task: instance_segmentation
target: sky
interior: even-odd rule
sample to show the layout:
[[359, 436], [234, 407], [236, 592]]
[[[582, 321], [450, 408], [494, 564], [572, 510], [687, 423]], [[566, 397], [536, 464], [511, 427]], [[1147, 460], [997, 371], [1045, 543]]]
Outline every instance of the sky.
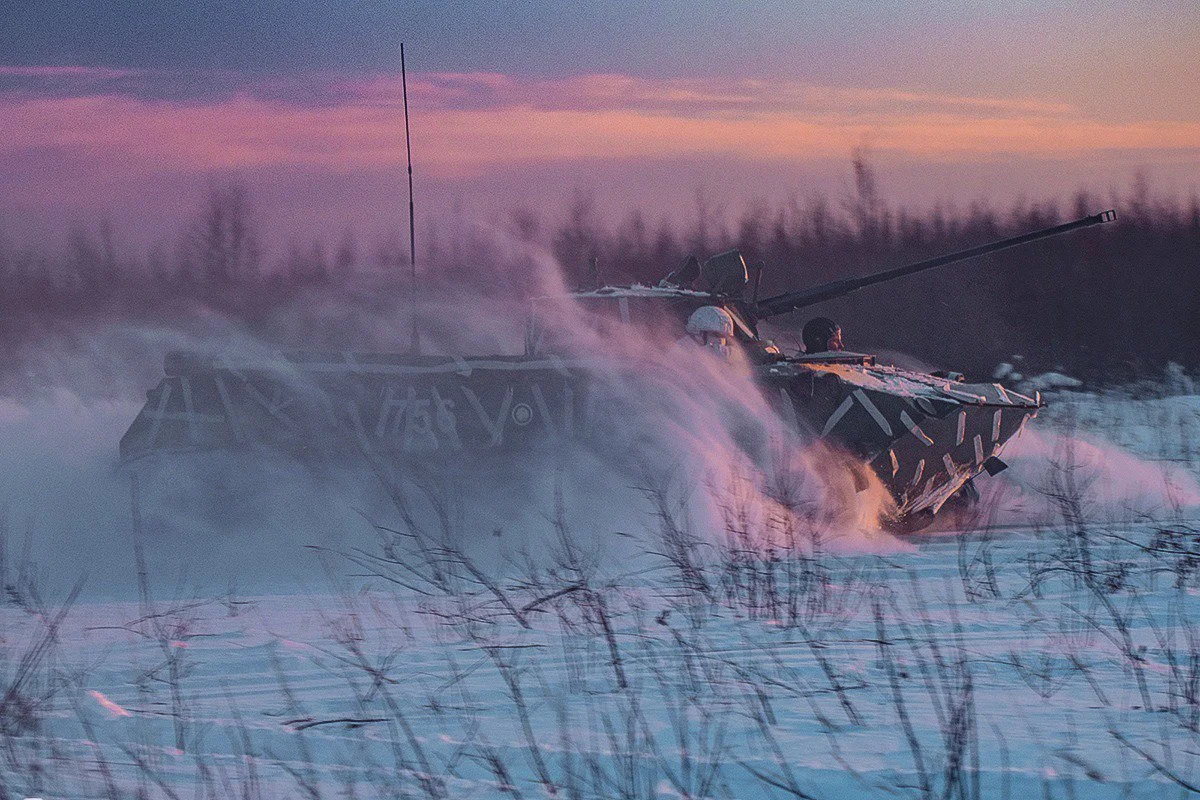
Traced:
[[181, 4], [150, 0], [20, 0], [0, 27], [0, 234], [21, 241], [48, 241], [107, 220], [134, 243], [163, 240], [194, 212], [207, 188], [245, 184], [269, 228], [291, 238], [387, 230], [406, 209], [399, 42], [406, 42], [416, 182], [423, 225], [446, 213], [490, 214], [519, 206], [553, 217], [577, 196], [591, 197], [604, 214], [617, 217], [636, 207], [652, 217], [685, 217], [700, 195], [728, 214], [764, 201], [848, 190], [851, 153], [865, 151], [876, 166], [885, 199], [895, 205], [1067, 197], [1082, 187], [1100, 193], [1123, 189], [1143, 174], [1161, 191], [1186, 198], [1200, 189], [1200, 69], [1193, 49], [1200, 38], [1200, 3], [1190, 0], [1064, 2], [912, 0], [717, 2], [419, 2], [271, 0], [246, 4], [205, 0]]

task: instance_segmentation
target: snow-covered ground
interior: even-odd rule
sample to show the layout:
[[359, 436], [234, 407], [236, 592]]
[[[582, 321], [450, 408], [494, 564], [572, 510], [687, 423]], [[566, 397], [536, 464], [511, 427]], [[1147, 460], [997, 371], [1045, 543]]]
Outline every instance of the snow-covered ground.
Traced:
[[669, 496], [642, 495], [642, 529], [581, 530], [567, 509], [551, 504], [538, 537], [514, 542], [513, 533], [475, 536], [468, 546], [433, 530], [407, 528], [402, 519], [346, 522], [357, 531], [308, 554], [313, 579], [293, 593], [258, 594], [242, 564], [242, 589], [197, 594], [186, 580], [151, 567], [132, 570], [145, 585], [140, 600], [69, 600], [61, 589], [40, 598], [11, 545], [4, 569], [8, 599], [0, 609], [0, 797], [87, 798], [166, 797], [714, 797], [1161, 797], [1200, 791], [1200, 635], [1195, 625], [1200, 584], [1200, 396], [1062, 393], [1005, 455], [1012, 468], [984, 489], [988, 503], [959, 529], [902, 542], [879, 533], [846, 535], [813, 519], [789, 531], [798, 543], [793, 555], [757, 543], [777, 521], [769, 512], [727, 503], [724, 530], [703, 529]]

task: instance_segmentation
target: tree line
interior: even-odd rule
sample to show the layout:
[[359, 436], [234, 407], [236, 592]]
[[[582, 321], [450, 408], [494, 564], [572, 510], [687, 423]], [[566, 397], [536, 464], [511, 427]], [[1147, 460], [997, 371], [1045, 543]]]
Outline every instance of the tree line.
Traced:
[[[1194, 370], [1200, 361], [1200, 200], [1163, 199], [1143, 180], [1110, 198], [1078, 193], [1071, 201], [1020, 201], [1002, 208], [983, 202], [912, 212], [880, 198], [871, 166], [856, 158], [854, 191], [844, 197], [798, 196], [781, 203], [756, 202], [736, 216], [725, 215], [700, 192], [688, 221], [655, 220], [636, 210], [617, 220], [605, 219], [585, 193], [554, 218], [521, 207], [480, 225], [445, 219], [421, 227], [420, 291], [452, 298], [457, 290], [517, 301], [545, 289], [545, 252], [559, 262], [568, 285], [583, 286], [594, 280], [592, 262], [604, 281], [654, 283], [692, 255], [704, 257], [737, 246], [750, 263], [764, 263], [763, 296], [931, 257], [1115, 207], [1117, 222], [873, 288], [776, 321], [769, 332], [787, 344], [810, 314], [832, 316], [842, 324], [850, 349], [908, 354], [925, 363], [985, 378], [998, 362], [1018, 358], [1026, 372], [1060, 369], [1093, 381], [1121, 382], [1159, 371], [1171, 360]], [[109, 227], [75, 234], [64, 252], [49, 252], [0, 241], [0, 377], [20, 369], [47, 336], [78, 336], [115, 324], [152, 324], [188, 330], [214, 316], [258, 336], [322, 346], [403, 347], [405, 324], [396, 324], [394, 344], [378, 319], [406, 308], [408, 243], [399, 233], [365, 245], [349, 232], [331, 244], [320, 237], [273, 254], [264, 247], [248, 191], [236, 186], [210, 191], [195, 219], [173, 240], [138, 256], [124, 251]]]

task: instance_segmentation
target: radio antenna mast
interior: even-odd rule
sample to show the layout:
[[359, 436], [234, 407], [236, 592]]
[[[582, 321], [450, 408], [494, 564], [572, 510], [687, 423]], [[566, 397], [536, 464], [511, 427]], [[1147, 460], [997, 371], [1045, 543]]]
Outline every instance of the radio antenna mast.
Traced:
[[406, 144], [409, 203], [410, 262], [411, 320], [411, 351], [415, 354], [420, 353], [420, 338], [417, 317], [417, 275], [415, 257], [415, 217], [411, 141], [409, 121], [404, 45], [401, 41], [400, 48]]

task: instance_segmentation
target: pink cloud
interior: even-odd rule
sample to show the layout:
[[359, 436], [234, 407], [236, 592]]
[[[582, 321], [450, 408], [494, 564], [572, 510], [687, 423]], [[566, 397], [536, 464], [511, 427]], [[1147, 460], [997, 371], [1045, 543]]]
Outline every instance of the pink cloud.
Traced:
[[[1190, 182], [1200, 171], [1200, 121], [1110, 118], [1038, 98], [957, 96], [893, 88], [828, 87], [784, 81], [653, 79], [604, 74], [538, 80], [491, 73], [410, 75], [414, 152], [420, 179], [451, 187], [489, 187], [511, 204], [543, 202], [515, 176], [541, 174], [541, 190], [589, 186], [601, 162], [626, 169], [614, 184], [623, 208], [637, 191], [655, 207], [670, 193], [682, 199], [701, 182], [724, 182], [730, 191], [761, 192], [763, 183], [746, 179], [748, 165], [778, 175], [799, 175], [817, 163], [845, 162], [852, 148], [867, 143], [893, 165], [942, 165], [960, 181], [977, 162], [1004, 162], [1005, 181], [1027, 181], [1013, 192], [1069, 192], [1062, 175], [1029, 177], [1041, 162], [1088, 165], [1120, 152], [1123, 164], [1168, 164]], [[403, 115], [396, 76], [313, 78], [311, 90], [290, 83], [275, 93], [246, 90], [187, 101], [140, 96], [132, 85], [155, 81], [153, 74], [125, 83], [125, 91], [60, 94], [0, 91], [0, 162], [6, 171], [0, 221], [31, 233], [111, 213], [146, 227], [161, 226], [167, 208], [189, 209], [207, 176], [271, 183], [276, 197], [287, 197], [305, 218], [339, 209], [348, 219], [368, 214], [396, 190], [388, 181], [403, 173]], [[110, 73], [77, 67], [0, 68], [0, 75], [41, 74], [75, 77]], [[697, 166], [687, 177], [677, 172], [682, 161]], [[372, 200], [364, 199], [363, 185], [378, 190]], [[649, 165], [677, 165], [653, 172]]]
[[[1033, 101], [949, 97], [883, 89], [841, 89], [767, 83], [707, 86], [691, 81], [649, 81], [605, 74], [527, 83], [499, 74], [462, 76], [424, 76], [414, 80], [414, 131], [421, 165], [439, 175], [473, 175], [494, 165], [590, 158], [629, 159], [714, 155], [803, 163], [818, 158], [843, 157], [852, 146], [869, 140], [876, 148], [927, 159], [956, 160], [996, 153], [1043, 156], [1077, 155], [1107, 149], [1188, 149], [1200, 147], [1200, 121], [1112, 121], [1084, 116], [1067, 107]], [[356, 94], [340, 102], [316, 107], [240, 95], [221, 101], [183, 103], [112, 94], [75, 97], [0, 96], [0, 154], [19, 160], [24, 152], [52, 149], [94, 161], [99, 168], [144, 175], [165, 170], [190, 172], [294, 165], [350, 172], [395, 167], [402, 155], [403, 116], [390, 78], [364, 83]]]
[[[1071, 114], [1075, 109], [1067, 104], [1035, 98], [959, 96], [894, 88], [834, 87], [795, 81], [741, 80], [706, 80], [691, 78], [650, 79], [618, 74], [590, 74], [548, 79], [523, 78], [493, 73], [425, 73], [410, 80], [410, 96], [429, 107], [441, 109], [531, 107], [545, 110], [654, 109], [693, 114], [726, 110], [807, 112], [900, 109], [936, 110], [945, 108], [995, 113], [1028, 114]], [[392, 104], [401, 98], [400, 77], [388, 74], [338, 82], [343, 91], [364, 101]]]

